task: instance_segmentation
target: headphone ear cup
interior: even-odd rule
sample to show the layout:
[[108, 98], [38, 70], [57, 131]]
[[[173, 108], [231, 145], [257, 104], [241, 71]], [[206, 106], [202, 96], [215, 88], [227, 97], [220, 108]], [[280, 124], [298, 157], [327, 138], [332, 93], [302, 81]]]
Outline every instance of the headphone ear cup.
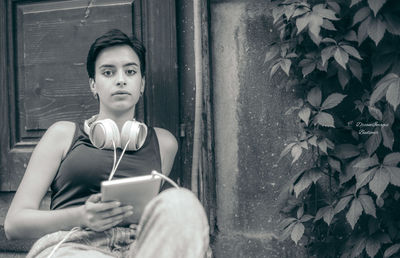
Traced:
[[105, 120], [100, 120], [95, 122], [90, 126], [90, 130], [89, 137], [91, 141], [94, 146], [100, 149], [113, 149], [113, 140], [115, 144], [115, 147], [120, 147], [120, 137], [118, 128], [114, 121], [110, 119], [103, 119]]
[[124, 125], [121, 132], [121, 146], [123, 147], [127, 144], [128, 140], [129, 142], [127, 149], [135, 151], [141, 148], [143, 145], [147, 136], [147, 126], [143, 123], [138, 122], [134, 120], [135, 121], [127, 121]]

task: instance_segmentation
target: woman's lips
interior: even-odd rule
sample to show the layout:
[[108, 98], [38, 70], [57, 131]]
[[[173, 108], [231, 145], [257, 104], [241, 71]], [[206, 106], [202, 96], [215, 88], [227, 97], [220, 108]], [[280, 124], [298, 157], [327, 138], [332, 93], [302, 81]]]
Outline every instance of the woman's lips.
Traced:
[[130, 95], [130, 93], [126, 91], [118, 91], [112, 94], [113, 96], [116, 95]]

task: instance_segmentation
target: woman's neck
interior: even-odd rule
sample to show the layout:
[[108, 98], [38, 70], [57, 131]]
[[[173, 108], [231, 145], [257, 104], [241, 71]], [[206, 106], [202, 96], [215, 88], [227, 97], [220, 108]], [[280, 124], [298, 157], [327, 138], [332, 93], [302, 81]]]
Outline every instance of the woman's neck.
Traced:
[[110, 112], [103, 112], [100, 110], [98, 115], [97, 120], [107, 119], [112, 119], [117, 125], [120, 131], [121, 131], [122, 127], [126, 121], [131, 120], [133, 120], [135, 111], [134, 109], [127, 112], [116, 113]]

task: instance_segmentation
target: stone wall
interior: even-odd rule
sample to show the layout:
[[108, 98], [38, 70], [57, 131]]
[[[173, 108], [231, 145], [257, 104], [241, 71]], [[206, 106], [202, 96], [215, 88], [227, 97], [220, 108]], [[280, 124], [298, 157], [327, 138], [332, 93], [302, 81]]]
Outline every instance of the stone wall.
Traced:
[[279, 242], [277, 238], [279, 234], [278, 225], [282, 218], [279, 212], [277, 199], [281, 188], [288, 180], [290, 175], [295, 173], [296, 167], [289, 171], [290, 160], [286, 159], [278, 163], [279, 156], [289, 136], [295, 135], [298, 130], [295, 117], [284, 115], [296, 98], [293, 92], [278, 88], [280, 80], [270, 83], [267, 67], [264, 63], [265, 53], [269, 44], [277, 37], [272, 27], [271, 3], [265, 0], [239, 1], [214, 1], [210, 5], [211, 52], [213, 96], [215, 127], [215, 149], [217, 184], [217, 221], [218, 231], [214, 251], [216, 258], [235, 257], [302, 257], [303, 249], [295, 247], [293, 242]]

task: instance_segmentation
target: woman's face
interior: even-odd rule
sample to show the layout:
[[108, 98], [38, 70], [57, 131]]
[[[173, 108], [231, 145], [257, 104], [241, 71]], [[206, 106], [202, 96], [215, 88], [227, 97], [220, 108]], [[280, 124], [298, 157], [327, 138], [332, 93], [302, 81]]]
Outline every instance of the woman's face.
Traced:
[[99, 98], [100, 106], [100, 111], [113, 112], [123, 112], [133, 110], [140, 97], [141, 93], [144, 89], [144, 79], [141, 74], [139, 58], [132, 48], [126, 45], [107, 48], [100, 52], [95, 63], [95, 80], [91, 80], [90, 83], [92, 92], [97, 93]]

